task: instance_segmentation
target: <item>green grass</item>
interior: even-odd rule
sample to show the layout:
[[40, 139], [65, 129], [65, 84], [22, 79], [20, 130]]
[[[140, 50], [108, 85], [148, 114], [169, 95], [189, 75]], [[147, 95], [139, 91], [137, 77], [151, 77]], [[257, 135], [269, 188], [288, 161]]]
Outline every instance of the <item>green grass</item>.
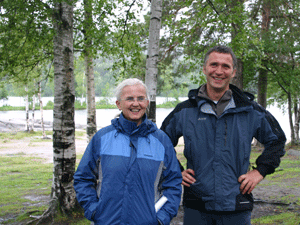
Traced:
[[15, 215], [16, 214], [23, 214], [25, 209], [30, 211], [34, 209], [35, 210], [42, 211], [46, 209], [46, 206], [33, 206], [31, 205], [37, 202], [30, 200], [26, 199], [26, 196], [49, 196], [52, 179], [52, 164], [44, 164], [45, 160], [41, 159], [41, 158], [17, 156], [13, 157], [4, 156], [0, 156], [0, 180], [1, 178], [0, 187], [0, 217], [9, 216], [13, 211]]
[[[22, 131], [24, 132], [20, 131], [18, 132], [0, 132], [0, 140], [6, 141], [11, 140], [20, 140], [28, 138], [32, 138], [32, 141], [39, 142], [48, 142], [53, 140], [46, 139], [42, 139], [42, 131], [32, 131], [28, 132]], [[75, 133], [75, 137], [78, 138], [84, 137], [86, 133], [86, 131], [77, 131], [76, 129]], [[48, 137], [52, 137], [53, 133], [53, 131], [45, 131], [45, 132]]]
[[[13, 157], [7, 156], [0, 156], [0, 218], [10, 219], [1, 223], [6, 224], [10, 224], [17, 221], [28, 221], [30, 215], [41, 215], [48, 207], [48, 202], [51, 190], [53, 171], [53, 164], [45, 163], [45, 160], [37, 157], [23, 157], [21, 154]], [[75, 213], [76, 220], [71, 223], [73, 224], [91, 224], [84, 218], [82, 213]], [[37, 204], [40, 200], [28, 199], [29, 196], [39, 198], [43, 197], [44, 201], [44, 204]], [[58, 221], [69, 221], [69, 218], [59, 217]], [[82, 156], [78, 154], [77, 158], [79, 163]]]
[[[26, 138], [34, 137], [38, 136], [41, 137], [42, 135], [42, 131], [33, 131], [29, 132], [9, 132], [3, 133], [5, 132], [0, 132], [0, 139], [7, 139], [20, 140]], [[53, 131], [45, 131], [46, 135], [48, 136], [52, 136]]]
[[263, 217], [252, 220], [251, 219], [252, 225], [276, 225], [280, 224], [285, 225], [296, 225], [300, 224], [300, 221], [299, 214], [291, 212], [286, 212], [276, 215]]

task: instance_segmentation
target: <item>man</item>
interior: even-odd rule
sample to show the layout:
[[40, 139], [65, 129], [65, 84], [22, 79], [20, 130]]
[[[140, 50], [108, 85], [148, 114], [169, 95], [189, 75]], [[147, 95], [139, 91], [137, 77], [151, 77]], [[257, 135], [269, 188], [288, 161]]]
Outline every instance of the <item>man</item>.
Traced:
[[[175, 147], [179, 138], [183, 135], [185, 144], [184, 154], [187, 159], [187, 169], [182, 171], [184, 190], [183, 204], [185, 212], [184, 225], [199, 224], [215, 224], [230, 225], [251, 224], [251, 212], [253, 208], [253, 198], [251, 192], [260, 181], [268, 174], [273, 173], [280, 163], [280, 159], [285, 153], [284, 148], [286, 139], [284, 133], [275, 118], [267, 111], [253, 100], [253, 95], [245, 93], [230, 83], [236, 72], [237, 59], [230, 48], [223, 46], [217, 46], [208, 51], [204, 60], [203, 72], [206, 76], [207, 83], [189, 92], [189, 99], [177, 105], [164, 121], [161, 128], [169, 135]], [[264, 150], [256, 161], [256, 167], [248, 172], [251, 147], [253, 136], [264, 145]]]

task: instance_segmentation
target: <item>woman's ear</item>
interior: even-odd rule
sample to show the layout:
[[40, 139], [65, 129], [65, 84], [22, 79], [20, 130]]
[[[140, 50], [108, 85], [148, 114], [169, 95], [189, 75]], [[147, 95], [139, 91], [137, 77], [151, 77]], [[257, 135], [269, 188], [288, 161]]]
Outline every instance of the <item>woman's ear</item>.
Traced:
[[123, 110], [121, 109], [120, 100], [119, 102], [117, 99], [116, 104], [119, 110]]

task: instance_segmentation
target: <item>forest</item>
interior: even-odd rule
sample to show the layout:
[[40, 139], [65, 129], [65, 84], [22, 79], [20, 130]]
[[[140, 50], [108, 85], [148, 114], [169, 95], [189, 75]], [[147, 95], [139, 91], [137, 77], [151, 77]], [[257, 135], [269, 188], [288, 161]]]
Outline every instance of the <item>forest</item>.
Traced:
[[87, 97], [87, 134], [90, 139], [96, 131], [95, 116], [95, 96], [111, 96], [116, 84], [126, 78], [135, 77], [144, 80], [150, 91], [150, 101], [149, 118], [155, 120], [155, 96], [186, 96], [189, 88], [205, 83], [205, 77], [202, 73], [203, 58], [206, 51], [213, 46], [220, 44], [230, 46], [238, 57], [238, 68], [236, 76], [232, 82], [241, 89], [255, 94], [257, 102], [264, 107], [275, 102], [288, 112], [292, 144], [299, 144], [300, 98], [299, 59], [300, 49], [300, 4], [298, 0], [185, 0], [117, 0], [16, 0], [12, 1], [1, 0], [0, 7], [0, 99], [10, 96], [54, 96], [53, 131], [54, 175], [51, 196], [54, 202], [44, 216], [54, 215], [58, 211], [67, 212], [73, 209], [76, 201], [72, 184], [76, 156], [74, 142], [75, 129], [74, 122], [74, 104], [76, 97]]

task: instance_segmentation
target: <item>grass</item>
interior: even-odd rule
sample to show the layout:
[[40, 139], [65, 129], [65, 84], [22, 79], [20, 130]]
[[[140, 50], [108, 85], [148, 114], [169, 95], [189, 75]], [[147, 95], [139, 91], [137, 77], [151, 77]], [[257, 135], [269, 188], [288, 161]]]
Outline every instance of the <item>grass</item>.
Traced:
[[[29, 132], [0, 132], [0, 140], [21, 140], [25, 138], [29, 138], [38, 136], [41, 137], [42, 135], [42, 131], [33, 131]], [[48, 136], [52, 136], [53, 131], [45, 131], [46, 135]]]
[[[47, 209], [50, 193], [51, 191], [53, 164], [45, 163], [45, 160], [37, 157], [22, 157], [22, 155], [17, 155], [15, 156], [0, 156], [0, 180], [1, 178], [0, 187], [0, 218], [4, 219], [1, 224], [10, 224], [28, 220], [30, 215], [40, 215]], [[78, 212], [76, 220], [71, 224], [89, 224], [89, 222], [84, 218], [82, 214], [78, 215]], [[62, 217], [57, 219], [62, 222], [69, 219]], [[79, 155], [76, 157], [80, 160], [83, 155]]]
[[291, 212], [285, 212], [278, 215], [268, 216], [263, 217], [252, 220], [252, 225], [276, 225], [280, 224], [285, 225], [296, 225], [300, 223], [299, 214]]
[[32, 206], [37, 202], [30, 200], [26, 199], [26, 196], [37, 196], [41, 197], [50, 195], [50, 190], [52, 178], [52, 164], [45, 164], [43, 159], [32, 157], [28, 157], [16, 156], [12, 157], [4, 156], [0, 156], [0, 176], [1, 180], [0, 185], [0, 217], [5, 217], [10, 216], [12, 211], [17, 214], [21, 214], [24, 213], [24, 210], [28, 211], [35, 210], [42, 211], [46, 209], [46, 205], [36, 206]]

